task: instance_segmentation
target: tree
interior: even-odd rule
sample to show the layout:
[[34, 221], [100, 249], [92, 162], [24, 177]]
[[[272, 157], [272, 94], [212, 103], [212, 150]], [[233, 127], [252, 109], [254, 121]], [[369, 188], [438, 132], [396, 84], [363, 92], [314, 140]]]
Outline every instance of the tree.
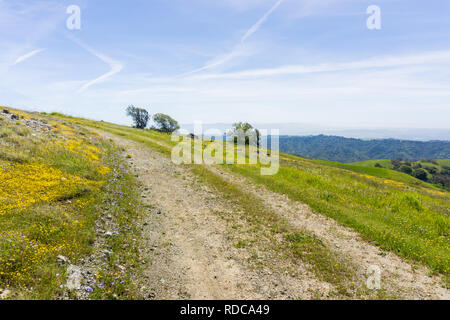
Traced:
[[155, 123], [157, 125], [151, 128], [154, 129], [158, 131], [167, 133], [171, 133], [180, 128], [178, 122], [168, 115], [160, 113], [158, 113], [153, 116], [153, 120]]
[[150, 117], [148, 111], [144, 109], [135, 107], [136, 106], [131, 105], [127, 107], [126, 111], [128, 116], [132, 117], [134, 123], [134, 127], [137, 128], [142, 129], [146, 128], [148, 121]]
[[[250, 124], [246, 122], [239, 122], [233, 124], [233, 132], [235, 132], [239, 130], [242, 130], [242, 132], [246, 133], [249, 131], [253, 131], [256, 133], [256, 137], [257, 141], [256, 141], [258, 149], [260, 145], [260, 133], [258, 129], [256, 129]], [[247, 146], [250, 142], [249, 137], [246, 137], [245, 139], [245, 143]], [[238, 139], [235, 139], [235, 143], [236, 141]]]
[[414, 171], [414, 177], [415, 177], [421, 180], [426, 181], [427, 181], [427, 171], [421, 168]]
[[410, 166], [406, 165], [402, 165], [401, 167], [400, 165], [399, 171], [400, 171], [407, 174], [412, 174], [413, 170]]

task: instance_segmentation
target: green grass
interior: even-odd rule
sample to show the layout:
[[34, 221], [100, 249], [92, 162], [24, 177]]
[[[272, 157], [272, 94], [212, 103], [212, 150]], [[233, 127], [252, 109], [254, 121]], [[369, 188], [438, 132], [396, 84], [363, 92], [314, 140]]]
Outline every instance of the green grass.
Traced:
[[[422, 263], [430, 267], [432, 271], [442, 273], [449, 279], [450, 273], [450, 241], [448, 235], [450, 228], [450, 194], [430, 184], [425, 183], [406, 174], [387, 169], [370, 167], [363, 164], [341, 164], [335, 162], [303, 159], [295, 156], [282, 154], [283, 160], [278, 174], [271, 176], [261, 176], [259, 166], [241, 165], [229, 165], [223, 166], [236, 173], [247, 177], [255, 182], [266, 186], [273, 191], [287, 195], [292, 199], [306, 203], [314, 210], [358, 231], [366, 240], [406, 258]], [[113, 133], [119, 133], [125, 137], [157, 149], [170, 156], [170, 138], [148, 130], [144, 131], [96, 122], [96, 126]], [[165, 146], [158, 145], [160, 140]], [[439, 163], [447, 163], [446, 159]]]
[[[239, 208], [241, 213], [240, 219], [245, 219], [247, 222], [246, 227], [259, 233], [255, 238], [261, 240], [261, 229], [269, 229], [268, 237], [274, 241], [276, 235], [281, 233], [283, 241], [276, 250], [281, 250], [294, 261], [298, 259], [310, 265], [312, 272], [319, 278], [332, 284], [336, 289], [337, 295], [349, 295], [353, 289], [354, 272], [346, 260], [339, 257], [329, 248], [312, 235], [304, 230], [293, 229], [282, 219], [276, 214], [265, 206], [262, 201], [244, 192], [239, 188], [227, 182], [221, 177], [213, 173], [203, 166], [196, 166], [191, 167], [196, 176], [209, 185], [225, 199], [232, 202], [234, 208]], [[149, 130], [140, 130], [104, 123], [94, 123], [82, 121], [82, 123], [98, 129], [112, 133], [146, 145], [168, 156], [171, 150], [170, 146], [174, 145], [169, 135]], [[234, 244], [234, 248], [243, 248], [247, 246], [249, 241], [240, 240]], [[237, 224], [232, 224], [235, 229]]]
[[[433, 185], [425, 182], [424, 182], [409, 175], [404, 173], [392, 170], [385, 168], [381, 168], [373, 167], [369, 165], [362, 165], [361, 163], [345, 164], [336, 162], [321, 160], [312, 160], [310, 161], [328, 166], [337, 168], [344, 169], [358, 173], [365, 174], [380, 178], [393, 180], [414, 186], [421, 186], [434, 189], [441, 189]], [[386, 164], [386, 161], [389, 161], [390, 165], [390, 160], [385, 160], [378, 163], [382, 164]], [[375, 165], [376, 162], [372, 163]]]
[[450, 222], [448, 216], [450, 212], [448, 193], [438, 192], [431, 189], [427, 191], [408, 187], [386, 184], [383, 180], [364, 175], [360, 176], [354, 173], [308, 161], [299, 161], [294, 165], [282, 166], [276, 176], [261, 176], [257, 166], [243, 166], [235, 165], [226, 167], [234, 172], [246, 176], [276, 192], [287, 195], [292, 199], [306, 203], [314, 210], [332, 218], [343, 224], [351, 227], [361, 233], [367, 240], [375, 243], [386, 250], [390, 250], [402, 256], [422, 262], [431, 267], [434, 271], [449, 275], [450, 257], [450, 250], [448, 238], [445, 234], [450, 230]]
[[[380, 164], [383, 168], [393, 169], [394, 166], [392, 165], [391, 160], [366, 160], [368, 161], [364, 161], [352, 163], [352, 165], [355, 165], [365, 167], [374, 167], [376, 163]], [[442, 169], [442, 166], [449, 166], [450, 168], [450, 159], [440, 159], [436, 160], [432, 160], [438, 163], [437, 164], [432, 162], [420, 160], [421, 161], [415, 161], [411, 162], [412, 164], [413, 165], [418, 163], [422, 165], [423, 166], [427, 166], [434, 167], [440, 170]]]
[[392, 166], [391, 160], [385, 159], [380, 159], [376, 160], [369, 160], [351, 163], [351, 165], [354, 165], [364, 167], [375, 167], [375, 164], [380, 164], [383, 168], [392, 169], [393, 169], [393, 164]]
[[[297, 229], [292, 227], [264, 204], [261, 200], [250, 194], [242, 191], [240, 188], [228, 182], [218, 175], [213, 173], [202, 165], [194, 165], [193, 172], [205, 183], [206, 183], [225, 199], [232, 202], [234, 208], [239, 208], [240, 216], [235, 218], [243, 219], [247, 222], [246, 227], [256, 233], [254, 241], [260, 241], [265, 238], [295, 262], [296, 259], [306, 263], [317, 277], [332, 284], [336, 290], [336, 294], [343, 296], [351, 295], [354, 291], [360, 289], [353, 286], [355, 276], [353, 268], [346, 259], [340, 257], [322, 242], [313, 235], [305, 230]], [[248, 241], [241, 240], [234, 244], [234, 248], [243, 248], [247, 246]], [[277, 235], [282, 235], [282, 241], [277, 240]], [[262, 230], [268, 230], [267, 234]], [[232, 227], [237, 228], [234, 223]]]

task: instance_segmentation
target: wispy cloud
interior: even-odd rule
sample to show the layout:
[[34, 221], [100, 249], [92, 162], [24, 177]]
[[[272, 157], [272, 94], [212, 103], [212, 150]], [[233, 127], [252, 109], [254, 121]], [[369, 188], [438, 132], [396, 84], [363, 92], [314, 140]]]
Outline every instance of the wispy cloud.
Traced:
[[86, 90], [91, 86], [95, 84], [100, 83], [104, 81], [115, 74], [120, 72], [123, 68], [123, 64], [105, 55], [98, 52], [78, 39], [73, 37], [68, 38], [73, 41], [90, 53], [104, 62], [110, 66], [110, 71], [94, 79], [89, 81], [82, 86], [78, 91], [80, 94]]
[[16, 65], [28, 59], [41, 52], [45, 50], [46, 49], [38, 49], [34, 50], [21, 56], [16, 59], [13, 65]]
[[439, 51], [435, 52], [429, 52], [417, 55], [411, 55], [384, 57], [379, 57], [351, 62], [337, 63], [328, 63], [313, 65], [294, 65], [282, 66], [274, 68], [257, 69], [228, 73], [198, 75], [191, 78], [195, 79], [234, 79], [255, 78], [287, 75], [302, 74], [325, 72], [329, 72], [376, 68], [388, 68], [412, 65], [430, 64], [445, 63], [450, 64], [450, 51]]
[[235, 46], [235, 47], [231, 52], [221, 56], [206, 64], [202, 67], [188, 72], [181, 75], [182, 76], [186, 76], [194, 74], [199, 72], [217, 67], [224, 64], [241, 55], [242, 50], [242, 46], [246, 40], [259, 30], [261, 26], [268, 18], [285, 0], [279, 0], [249, 29], [247, 31], [241, 39], [240, 44]]
[[242, 38], [241, 40], [242, 44], [244, 42], [251, 36], [256, 32], [258, 31], [261, 26], [268, 18], [284, 1], [285, 0], [278, 0], [275, 4], [270, 10], [266, 12], [262, 18], [248, 30]]

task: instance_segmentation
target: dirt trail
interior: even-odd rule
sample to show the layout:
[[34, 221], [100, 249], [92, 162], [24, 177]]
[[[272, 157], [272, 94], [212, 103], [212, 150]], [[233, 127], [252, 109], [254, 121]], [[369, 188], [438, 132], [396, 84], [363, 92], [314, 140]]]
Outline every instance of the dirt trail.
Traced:
[[[317, 298], [317, 292], [322, 297], [327, 297], [331, 289], [329, 284], [316, 279], [307, 269], [297, 265], [298, 274], [295, 278], [279, 270], [263, 268], [259, 270], [250, 269], [247, 261], [251, 253], [243, 249], [234, 248], [231, 241], [233, 237], [225, 222], [215, 212], [230, 213], [235, 209], [197, 180], [186, 167], [174, 165], [167, 157], [140, 144], [106, 133], [102, 133], [133, 154], [132, 165], [144, 187], [144, 200], [157, 207], [150, 217], [145, 231], [147, 235], [146, 250], [151, 262], [145, 273], [147, 277], [144, 286], [149, 298], [162, 299], [303, 299]], [[358, 233], [337, 223], [333, 220], [313, 212], [307, 205], [291, 200], [286, 196], [275, 193], [260, 185], [255, 185], [245, 178], [234, 174], [219, 166], [208, 167], [214, 172], [245, 191], [250, 192], [261, 200], [282, 218], [286, 219], [295, 228], [308, 230], [327, 243], [332, 250], [348, 258], [356, 268], [357, 275], [360, 281], [366, 281], [368, 266], [375, 265], [380, 267], [382, 272], [381, 284], [390, 296], [412, 299], [450, 299], [450, 291], [442, 287], [440, 277], [429, 277], [427, 268], [410, 264], [392, 253], [385, 252], [361, 239]], [[273, 260], [273, 265], [282, 261]]]
[[316, 279], [304, 270], [299, 270], [301, 276], [294, 278], [284, 272], [264, 269], [251, 269], [247, 262], [250, 252], [233, 247], [233, 236], [225, 221], [215, 213], [220, 212], [225, 215], [236, 209], [226, 205], [225, 201], [210, 191], [191, 174], [189, 168], [175, 165], [166, 157], [140, 144], [106, 133], [101, 134], [113, 140], [132, 154], [131, 165], [143, 186], [144, 201], [153, 206], [144, 230], [144, 253], [150, 260], [146, 268], [144, 281], [140, 281], [146, 298], [153, 299], [311, 299], [319, 291], [326, 296], [331, 289], [329, 284]]
[[392, 253], [383, 251], [379, 248], [364, 241], [358, 233], [339, 224], [334, 220], [313, 212], [307, 205], [290, 199], [286, 196], [270, 191], [266, 187], [254, 184], [244, 177], [236, 175], [221, 167], [214, 167], [214, 171], [233, 184], [237, 184], [263, 201], [283, 218], [287, 219], [293, 227], [308, 230], [327, 243], [333, 250], [350, 259], [357, 268], [358, 277], [363, 281], [367, 277], [366, 273], [370, 265], [378, 266], [381, 270], [381, 286], [395, 296], [410, 299], [450, 299], [450, 291], [442, 286], [442, 279], [437, 276], [429, 276], [428, 268], [418, 265], [412, 265]]

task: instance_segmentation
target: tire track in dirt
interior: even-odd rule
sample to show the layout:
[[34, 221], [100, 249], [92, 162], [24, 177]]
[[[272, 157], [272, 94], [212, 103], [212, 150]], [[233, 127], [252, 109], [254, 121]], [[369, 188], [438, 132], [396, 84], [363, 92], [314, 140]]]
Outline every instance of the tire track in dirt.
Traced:
[[146, 266], [145, 279], [138, 279], [145, 297], [151, 299], [310, 299], [317, 296], [317, 292], [326, 297], [332, 289], [330, 285], [311, 276], [310, 272], [300, 266], [296, 266], [301, 276], [293, 277], [286, 272], [265, 268], [252, 270], [247, 262], [252, 253], [246, 250], [233, 247], [233, 234], [226, 221], [219, 216], [226, 216], [236, 210], [195, 178], [188, 167], [175, 165], [165, 156], [141, 144], [106, 133], [101, 133], [106, 137], [113, 139], [116, 144], [125, 148], [127, 153], [132, 153], [131, 165], [143, 187], [144, 201], [153, 206], [144, 230], [144, 254], [150, 262]]
[[362, 239], [360, 235], [355, 231], [339, 224], [334, 220], [314, 212], [305, 204], [292, 200], [287, 196], [273, 192], [262, 185], [256, 184], [246, 178], [233, 173], [223, 167], [216, 166], [210, 168], [217, 174], [221, 174], [228, 182], [238, 185], [263, 201], [281, 217], [286, 219], [295, 228], [303, 229], [313, 233], [336, 252], [346, 257], [355, 265], [358, 278], [362, 281], [366, 280], [368, 267], [374, 265], [381, 269], [381, 286], [391, 295], [407, 299], [450, 299], [450, 291], [442, 286], [442, 279], [438, 276], [429, 276], [429, 270], [424, 266], [411, 264], [393, 253], [384, 251]]

